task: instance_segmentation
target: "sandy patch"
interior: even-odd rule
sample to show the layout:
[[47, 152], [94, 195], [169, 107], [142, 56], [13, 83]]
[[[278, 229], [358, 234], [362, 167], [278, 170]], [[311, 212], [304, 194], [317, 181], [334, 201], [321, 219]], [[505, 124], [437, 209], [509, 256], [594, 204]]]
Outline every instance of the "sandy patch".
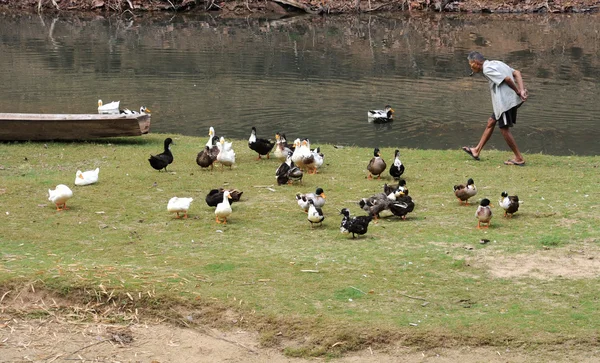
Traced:
[[586, 248], [585, 250], [561, 249], [548, 249], [532, 253], [507, 256], [498, 256], [491, 253], [480, 254], [470, 259], [469, 263], [477, 267], [487, 268], [492, 276], [500, 278], [521, 278], [526, 277], [546, 280], [555, 278], [578, 279], [597, 278], [600, 274], [600, 260], [598, 248]]

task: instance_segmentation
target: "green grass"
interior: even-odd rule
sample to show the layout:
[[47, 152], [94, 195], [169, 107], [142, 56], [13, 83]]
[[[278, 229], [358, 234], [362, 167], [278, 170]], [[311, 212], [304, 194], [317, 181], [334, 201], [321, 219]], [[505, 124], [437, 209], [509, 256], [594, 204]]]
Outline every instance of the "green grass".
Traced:
[[[178, 319], [176, 312], [198, 314], [196, 321], [225, 328], [236, 326], [258, 329], [264, 345], [288, 344], [286, 350], [290, 356], [335, 356], [343, 351], [397, 342], [422, 347], [499, 344], [553, 345], [566, 342], [594, 344], [600, 324], [598, 300], [599, 279], [551, 275], [542, 278], [526, 275], [513, 278], [494, 277], [486, 263], [477, 263], [480, 256], [508, 258], [530, 254], [533, 260], [549, 251], [566, 258], [556, 263], [567, 263], [570, 251], [597, 252], [600, 233], [598, 157], [560, 157], [537, 154], [526, 155], [528, 165], [522, 168], [500, 165], [510, 154], [486, 150], [478, 163], [459, 150], [401, 150], [407, 184], [417, 207], [406, 221], [388, 217], [370, 226], [367, 235], [354, 239], [340, 233], [338, 210], [347, 206], [353, 215], [364, 214], [355, 202], [382, 190], [384, 182], [393, 183], [386, 171], [385, 180], [367, 180], [366, 166], [372, 155], [372, 149], [320, 145], [326, 162], [318, 175], [305, 175], [303, 185], [276, 186], [274, 174], [278, 160], [256, 160], [245, 140], [234, 141], [238, 164], [231, 170], [200, 170], [194, 159], [206, 140], [176, 135], [173, 150], [175, 160], [167, 173], [154, 171], [147, 162], [148, 155], [160, 152], [165, 135], [152, 134], [138, 138], [76, 143], [0, 143], [0, 250], [0, 295], [28, 283], [78, 301], [114, 302], [118, 307]], [[232, 204], [233, 212], [226, 225], [215, 224], [214, 209], [207, 206], [203, 198], [210, 189], [222, 186], [244, 190], [241, 202]], [[327, 196], [324, 226], [311, 229], [305, 215], [295, 203], [295, 192], [311, 192], [322, 186]], [[66, 211], [58, 212], [47, 198], [47, 190], [62, 182], [75, 191]], [[474, 212], [478, 201], [486, 196], [496, 205], [490, 230], [477, 230]], [[480, 191], [469, 206], [458, 206], [451, 187], [472, 177]], [[519, 195], [524, 204], [512, 219], [505, 219], [496, 203], [503, 190]], [[165, 208], [171, 196], [194, 197], [188, 220], [176, 219]], [[88, 170], [100, 167], [100, 183], [82, 187], [73, 186], [76, 169]], [[381, 152], [390, 166], [394, 148], [385, 148]], [[491, 242], [482, 246], [479, 239], [487, 238]]]

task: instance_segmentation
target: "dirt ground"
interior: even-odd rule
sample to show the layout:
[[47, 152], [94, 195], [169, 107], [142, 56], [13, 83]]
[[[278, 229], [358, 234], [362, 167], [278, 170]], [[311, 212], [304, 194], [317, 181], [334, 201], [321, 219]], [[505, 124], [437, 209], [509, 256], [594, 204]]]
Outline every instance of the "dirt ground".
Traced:
[[567, 351], [538, 351], [509, 349], [504, 347], [464, 347], [451, 349], [443, 348], [426, 351], [417, 351], [408, 347], [394, 346], [382, 351], [370, 349], [335, 359], [316, 358], [310, 359], [287, 358], [278, 350], [260, 348], [255, 333], [247, 331], [223, 332], [212, 330], [201, 331], [171, 326], [164, 324], [136, 322], [126, 326], [95, 323], [86, 324], [71, 322], [60, 316], [44, 319], [21, 320], [2, 313], [0, 317], [0, 362], [61, 362], [68, 361], [91, 362], [169, 362], [174, 363], [207, 362], [284, 363], [324, 361], [344, 363], [373, 362], [383, 363], [400, 362], [436, 362], [440, 363], [461, 362], [467, 363], [482, 362], [496, 363], [505, 362], [568, 362], [591, 363], [600, 360], [600, 349], [593, 351], [582, 351], [578, 349]]
[[[454, 362], [472, 363], [477, 362], [573, 362], [588, 363], [600, 361], [600, 347], [556, 347], [552, 350], [545, 349], [495, 347], [491, 346], [444, 348], [422, 351], [417, 348], [391, 344], [383, 350], [371, 348], [334, 359], [317, 358], [309, 359], [286, 358], [281, 348], [275, 349], [261, 347], [257, 332], [243, 330], [223, 331], [207, 328], [173, 326], [163, 321], [144, 321], [136, 317], [127, 319], [130, 323], [116, 324], [103, 323], [104, 317], [97, 317], [97, 322], [90, 322], [90, 316], [80, 313], [81, 307], [74, 306], [68, 301], [31, 287], [27, 287], [20, 291], [5, 291], [0, 298], [0, 362], [50, 362], [69, 361], [92, 362], [240, 362], [255, 363], [268, 361], [273, 363], [327, 361], [346, 363], [363, 362], [437, 362], [441, 363]], [[600, 266], [599, 250], [593, 242], [576, 249], [550, 249], [531, 254], [504, 259], [493, 255], [493, 248], [474, 252], [465, 247], [465, 259], [472, 265], [487, 268], [492, 276], [504, 278], [528, 277], [543, 279], [551, 279], [556, 277], [576, 279], [597, 277]]]

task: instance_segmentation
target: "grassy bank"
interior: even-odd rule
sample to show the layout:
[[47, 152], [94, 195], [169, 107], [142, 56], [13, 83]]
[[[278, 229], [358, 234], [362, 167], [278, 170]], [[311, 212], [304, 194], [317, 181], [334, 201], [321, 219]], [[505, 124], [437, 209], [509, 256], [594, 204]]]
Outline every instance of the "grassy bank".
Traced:
[[[597, 254], [600, 231], [598, 157], [559, 157], [536, 154], [527, 156], [527, 167], [509, 167], [501, 164], [510, 155], [500, 151], [485, 151], [478, 163], [459, 150], [401, 150], [407, 184], [417, 207], [404, 222], [392, 216], [370, 226], [368, 234], [356, 240], [340, 233], [338, 210], [346, 206], [355, 215], [364, 214], [355, 202], [382, 190], [383, 183], [393, 183], [386, 171], [384, 180], [366, 180], [366, 166], [372, 155], [372, 149], [320, 145], [326, 162], [318, 175], [305, 175], [303, 185], [276, 186], [274, 174], [279, 162], [272, 159], [258, 161], [244, 139], [234, 142], [238, 164], [231, 170], [200, 170], [194, 159], [206, 140], [175, 135], [174, 160], [169, 173], [154, 171], [147, 162], [148, 155], [160, 152], [165, 135], [155, 135], [90, 143], [0, 143], [0, 250], [0, 296], [30, 283], [78, 301], [96, 302], [96, 309], [106, 308], [175, 318], [190, 316], [186, 324], [207, 323], [222, 327], [243, 326], [260, 330], [264, 344], [285, 344], [290, 355], [324, 354], [398, 341], [422, 347], [465, 344], [480, 345], [595, 344], [600, 323], [598, 304]], [[210, 189], [222, 186], [236, 188], [245, 192], [225, 227], [214, 222], [214, 209], [207, 206], [203, 198]], [[311, 192], [322, 186], [327, 196], [324, 226], [312, 229], [296, 202], [295, 192]], [[496, 207], [490, 230], [477, 230], [474, 214], [477, 202], [487, 196]], [[479, 190], [471, 206], [459, 206], [451, 187], [472, 177]], [[62, 182], [75, 191], [66, 211], [57, 212], [46, 192]], [[506, 220], [496, 202], [504, 189], [524, 201], [514, 218]], [[188, 219], [175, 219], [165, 208], [172, 196], [194, 197]], [[100, 183], [83, 187], [74, 187], [75, 170], [100, 168]], [[391, 164], [393, 148], [384, 148], [381, 155]]]

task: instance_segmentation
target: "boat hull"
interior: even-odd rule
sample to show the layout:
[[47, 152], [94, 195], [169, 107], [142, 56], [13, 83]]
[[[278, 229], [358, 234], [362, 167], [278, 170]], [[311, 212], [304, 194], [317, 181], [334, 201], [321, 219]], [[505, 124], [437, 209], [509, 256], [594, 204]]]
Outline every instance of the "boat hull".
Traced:
[[136, 114], [132, 115], [118, 114], [36, 114], [14, 113], [0, 113], [0, 141], [51, 140], [79, 140], [108, 137], [139, 136], [150, 131], [151, 114]]

